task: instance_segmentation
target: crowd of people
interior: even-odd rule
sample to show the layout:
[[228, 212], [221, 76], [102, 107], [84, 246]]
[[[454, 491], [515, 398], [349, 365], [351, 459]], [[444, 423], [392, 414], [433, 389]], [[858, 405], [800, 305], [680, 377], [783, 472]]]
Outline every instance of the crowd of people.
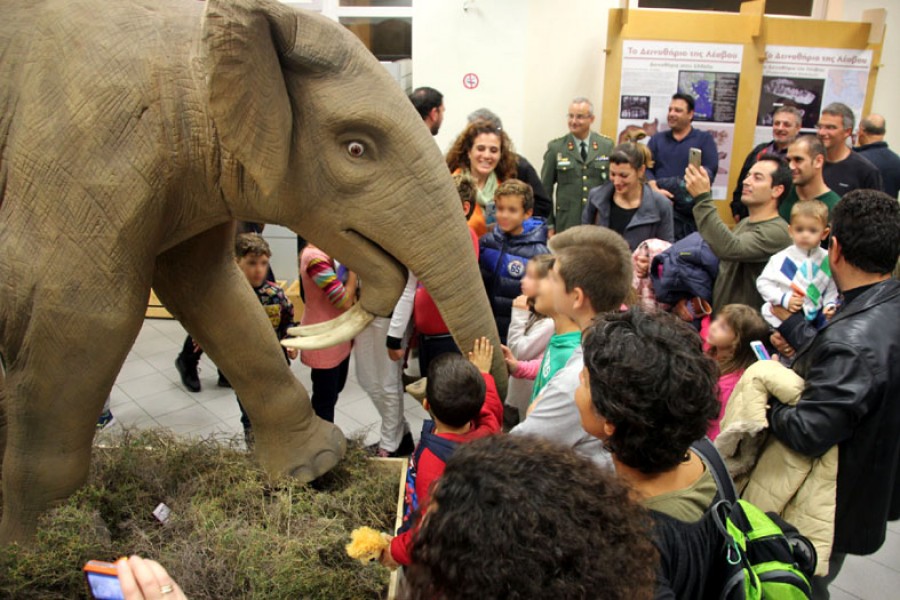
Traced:
[[[824, 599], [847, 554], [870, 554], [883, 545], [887, 521], [900, 518], [900, 287], [896, 277], [900, 248], [899, 162], [884, 142], [885, 120], [874, 114], [861, 121], [858, 150], [849, 146], [855, 115], [837, 102], [823, 108], [816, 135], [801, 135], [801, 112], [788, 105], [774, 110], [772, 141], [753, 148], [747, 156], [730, 207], [736, 226], [724, 222], [710, 192], [719, 166], [713, 136], [693, 126], [694, 98], [681, 93], [671, 96], [667, 130], [617, 145], [590, 129], [596, 118], [590, 100], [579, 96], [569, 105], [568, 134], [549, 142], [540, 173], [514, 149], [499, 117], [487, 109], [474, 112], [446, 155], [499, 332], [499, 349], [482, 337], [473, 348], [458, 349], [428, 293], [412, 273], [391, 318], [376, 318], [351, 345], [300, 353], [300, 360], [313, 370], [313, 408], [321, 418], [331, 420], [353, 354], [359, 380], [381, 415], [380, 441], [370, 448], [377, 456], [410, 456], [404, 523], [380, 558], [386, 567], [404, 567], [411, 598], [530, 597], [694, 598], [708, 590], [709, 558], [671, 541], [665, 526], [699, 523], [725, 491], [697, 441], [718, 438], [734, 388], [760, 358], [750, 343], [769, 350], [775, 368], [793, 371], [804, 380], [799, 401], [788, 405], [771, 396], [765, 417], [770, 435], [798, 454], [815, 458], [838, 446], [837, 477], [823, 493], [834, 500], [834, 532], [827, 557], [810, 581], [811, 596]], [[306, 307], [302, 324], [326, 322], [351, 307], [361, 282], [312, 244], [299, 255]], [[404, 416], [404, 367], [414, 345], [418, 350], [422, 404], [430, 414], [416, 446]], [[123, 582], [138, 595], [141, 581], [181, 593], [155, 562], [122, 559]], [[439, 131], [446, 110], [440, 92], [420, 87], [409, 97], [433, 135]], [[501, 399], [489, 370], [494, 352], [502, 352], [510, 374], [509, 394]], [[256, 290], [262, 287], [254, 278], [262, 264], [244, 270]]]

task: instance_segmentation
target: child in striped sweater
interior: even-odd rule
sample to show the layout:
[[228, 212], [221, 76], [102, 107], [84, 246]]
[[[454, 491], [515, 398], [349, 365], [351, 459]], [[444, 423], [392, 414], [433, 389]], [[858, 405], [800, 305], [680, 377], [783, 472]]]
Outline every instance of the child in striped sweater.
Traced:
[[[309, 325], [332, 320], [350, 308], [355, 301], [357, 280], [355, 273], [349, 272], [345, 285], [338, 276], [334, 260], [309, 242], [299, 255], [299, 271], [305, 298], [305, 308], [300, 325]], [[300, 359], [303, 364], [310, 367], [312, 372], [312, 405], [315, 412], [322, 419], [333, 422], [335, 405], [347, 379], [351, 347], [350, 341], [328, 348], [317, 350], [302, 350]]]

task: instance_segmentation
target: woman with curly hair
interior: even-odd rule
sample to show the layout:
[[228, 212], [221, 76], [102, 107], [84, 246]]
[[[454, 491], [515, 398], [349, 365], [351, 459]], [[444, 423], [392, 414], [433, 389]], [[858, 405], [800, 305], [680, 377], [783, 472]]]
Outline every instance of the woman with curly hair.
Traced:
[[517, 159], [510, 141], [505, 132], [494, 124], [487, 121], [480, 120], [470, 123], [455, 141], [447, 156], [447, 163], [451, 173], [469, 173], [475, 181], [478, 192], [475, 211], [469, 219], [469, 224], [479, 237], [485, 234], [495, 223], [494, 212], [494, 194], [499, 184], [505, 180], [516, 177]]
[[631, 308], [627, 312], [602, 314], [584, 333], [582, 338], [585, 365], [575, 397], [584, 430], [603, 441], [612, 456], [617, 473], [632, 489], [632, 497], [648, 508], [688, 522], [698, 521], [714, 500], [717, 490], [714, 479], [701, 458], [691, 450], [691, 444], [704, 437], [711, 421], [719, 415], [716, 362], [704, 354], [699, 336], [688, 324], [666, 313]]
[[412, 565], [408, 568], [406, 597], [416, 599], [550, 598], [557, 600], [589, 598], [624, 599], [645, 599], [653, 597], [659, 556], [651, 541], [651, 523], [645, 511], [629, 499], [627, 489], [611, 474], [567, 448], [530, 436], [494, 436], [460, 446], [446, 465], [443, 476], [433, 489], [432, 501], [413, 546]]

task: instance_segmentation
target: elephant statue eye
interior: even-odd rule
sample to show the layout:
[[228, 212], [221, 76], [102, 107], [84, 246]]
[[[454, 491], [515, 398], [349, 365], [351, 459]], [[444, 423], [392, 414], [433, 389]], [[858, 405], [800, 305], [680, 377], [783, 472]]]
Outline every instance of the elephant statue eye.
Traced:
[[365, 151], [365, 146], [361, 142], [353, 141], [348, 144], [347, 149], [349, 154], [353, 157], [358, 158], [364, 155]]

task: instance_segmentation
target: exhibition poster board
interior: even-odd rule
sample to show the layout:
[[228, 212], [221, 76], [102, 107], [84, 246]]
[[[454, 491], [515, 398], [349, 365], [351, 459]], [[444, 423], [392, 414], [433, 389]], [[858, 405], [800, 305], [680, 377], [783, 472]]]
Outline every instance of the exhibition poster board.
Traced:
[[666, 130], [667, 110], [672, 94], [676, 92], [689, 94], [695, 98], [694, 128], [710, 132], [717, 143], [719, 155], [719, 170], [713, 185], [713, 197], [724, 197], [727, 187], [734, 136], [735, 119], [743, 49], [742, 45], [682, 43], [663, 41], [624, 40], [623, 46], [622, 70], [617, 141], [622, 142], [630, 129], [640, 128], [649, 135]]

